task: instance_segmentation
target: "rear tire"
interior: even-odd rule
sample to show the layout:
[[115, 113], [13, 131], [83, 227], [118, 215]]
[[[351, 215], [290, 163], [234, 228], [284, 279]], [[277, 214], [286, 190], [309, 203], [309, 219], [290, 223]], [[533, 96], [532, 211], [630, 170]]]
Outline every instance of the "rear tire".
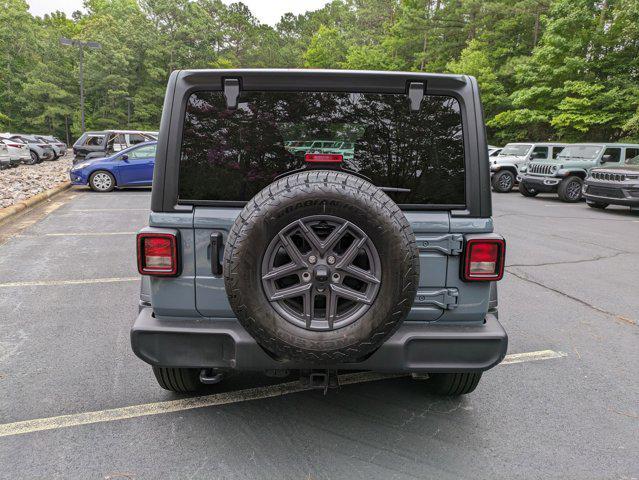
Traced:
[[482, 376], [482, 372], [466, 372], [464, 373], [439, 373], [431, 374], [426, 384], [429, 392], [436, 395], [447, 396], [458, 396], [468, 394], [474, 391], [478, 384]]
[[502, 170], [494, 174], [491, 180], [492, 187], [494, 192], [501, 193], [507, 193], [511, 191], [515, 183], [515, 175], [510, 171], [506, 170]]
[[199, 380], [199, 369], [179, 368], [170, 368], [153, 366], [153, 371], [159, 385], [164, 389], [177, 393], [192, 393], [201, 389], [203, 385]]
[[597, 209], [604, 209], [610, 205], [606, 203], [594, 202], [588, 201], [586, 202], [589, 207]]
[[528, 197], [536, 197], [539, 193], [539, 192], [526, 186], [523, 182], [520, 182], [518, 187], [519, 191], [523, 196]]
[[41, 160], [39, 156], [36, 152], [32, 151], [31, 150], [30, 155], [31, 159], [26, 162], [28, 165], [35, 165], [41, 162]]
[[565, 202], [575, 203], [581, 200], [582, 196], [582, 191], [583, 183], [582, 179], [576, 176], [571, 176], [561, 181], [558, 188], [558, 195], [561, 200]]

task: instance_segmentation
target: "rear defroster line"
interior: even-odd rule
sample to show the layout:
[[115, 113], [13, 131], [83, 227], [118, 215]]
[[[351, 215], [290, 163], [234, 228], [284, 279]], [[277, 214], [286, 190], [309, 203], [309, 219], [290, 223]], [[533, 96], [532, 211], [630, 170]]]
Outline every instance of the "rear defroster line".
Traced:
[[[302, 386], [298, 380], [279, 384], [233, 391], [163, 402], [157, 402], [98, 411], [88, 412], [36, 419], [4, 424], [0, 424], [0, 437], [4, 437], [49, 430], [156, 415], [262, 399], [271, 398], [312, 390], [313, 386]], [[507, 365], [517, 363], [566, 357], [566, 353], [550, 350], [538, 351], [507, 355], [502, 363]], [[370, 382], [407, 376], [403, 374], [382, 374], [370, 372], [355, 373], [340, 375], [340, 386]]]

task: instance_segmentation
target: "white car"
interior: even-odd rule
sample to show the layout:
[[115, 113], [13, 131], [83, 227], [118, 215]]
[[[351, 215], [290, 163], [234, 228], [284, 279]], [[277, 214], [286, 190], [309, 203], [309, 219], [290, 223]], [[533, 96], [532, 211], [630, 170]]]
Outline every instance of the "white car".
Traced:
[[9, 168], [17, 165], [14, 165], [9, 154], [7, 146], [2, 143], [0, 143], [0, 170], [2, 170], [6, 168]]
[[27, 163], [31, 161], [30, 151], [28, 145], [19, 139], [11, 139], [4, 136], [0, 136], [0, 144], [4, 145], [7, 148], [7, 152], [10, 159], [11, 166], [16, 166], [22, 163]]

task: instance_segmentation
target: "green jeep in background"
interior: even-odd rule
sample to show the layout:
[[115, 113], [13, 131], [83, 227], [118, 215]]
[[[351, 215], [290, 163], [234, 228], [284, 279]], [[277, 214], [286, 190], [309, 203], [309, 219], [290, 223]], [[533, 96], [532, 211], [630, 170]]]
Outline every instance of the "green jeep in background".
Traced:
[[555, 159], [537, 162], [531, 162], [520, 170], [519, 183], [519, 190], [522, 195], [532, 197], [541, 192], [557, 192], [560, 199], [566, 202], [576, 202], [582, 199], [582, 190], [584, 181], [591, 169], [603, 165], [607, 167], [622, 165], [626, 158], [631, 158], [639, 154], [639, 145], [635, 144], [607, 143], [585, 143], [568, 145]]

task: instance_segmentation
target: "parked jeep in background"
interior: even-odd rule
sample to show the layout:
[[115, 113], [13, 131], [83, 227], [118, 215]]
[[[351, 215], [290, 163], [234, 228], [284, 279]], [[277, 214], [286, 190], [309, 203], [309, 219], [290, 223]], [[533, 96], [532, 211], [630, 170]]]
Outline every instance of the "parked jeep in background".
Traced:
[[564, 149], [566, 145], [561, 143], [509, 143], [503, 148], [499, 154], [491, 159], [491, 182], [493, 191], [500, 193], [510, 192], [515, 185], [520, 172], [521, 168], [527, 165], [530, 160], [547, 160], [554, 159]]
[[84, 158], [88, 159], [106, 157], [125, 149], [131, 146], [148, 141], [157, 140], [151, 133], [138, 131], [118, 130], [106, 130], [100, 131], [85, 132], [73, 145], [73, 150], [75, 157], [73, 163], [76, 163]]
[[[309, 386], [325, 389], [337, 385], [339, 370], [366, 370], [420, 374], [430, 392], [456, 396], [474, 391], [483, 372], [498, 364], [506, 354], [507, 336], [497, 318], [496, 282], [503, 274], [505, 241], [493, 232], [487, 146], [476, 79], [466, 76], [392, 72], [363, 72], [291, 70], [194, 70], [172, 72], [165, 98], [155, 166], [149, 224], [137, 236], [138, 267], [143, 279], [139, 314], [130, 334], [135, 355], [151, 365], [161, 387], [177, 392], [188, 392], [221, 380], [232, 371], [261, 371], [278, 378], [296, 370]], [[352, 162], [345, 154], [307, 152], [302, 156], [290, 151], [292, 142], [312, 142], [328, 133], [354, 145]]]
[[[597, 168], [593, 168], [585, 181], [583, 192], [587, 205], [593, 208], [603, 209], [610, 205], [617, 205], [628, 206], [634, 212], [639, 212], [639, 149], [635, 152], [630, 148], [626, 148], [626, 159], [623, 165]], [[629, 158], [634, 152], [637, 156]]]
[[631, 158], [639, 154], [639, 145], [635, 144], [605, 143], [570, 144], [553, 160], [541, 162], [531, 162], [521, 171], [519, 191], [524, 196], [535, 196], [541, 192], [557, 192], [560, 199], [566, 202], [576, 202], [582, 199], [583, 182], [592, 168], [604, 165], [608, 167], [621, 165], [625, 158]]

